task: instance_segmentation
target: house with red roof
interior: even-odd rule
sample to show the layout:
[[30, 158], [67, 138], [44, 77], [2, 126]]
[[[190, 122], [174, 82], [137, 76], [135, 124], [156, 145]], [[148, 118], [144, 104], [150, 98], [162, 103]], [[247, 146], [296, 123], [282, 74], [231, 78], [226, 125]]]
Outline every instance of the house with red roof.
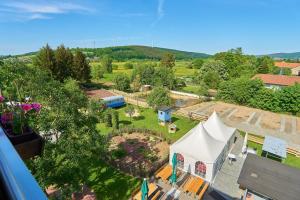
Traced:
[[281, 68], [287, 68], [291, 69], [292, 75], [299, 76], [300, 76], [300, 63], [290, 63], [283, 61], [279, 61], [281, 62], [275, 62], [275, 66]]
[[279, 89], [283, 87], [290, 86], [294, 85], [298, 83], [300, 84], [300, 76], [291, 76], [283, 75], [265, 74], [258, 74], [254, 76], [253, 79], [257, 78], [261, 80], [265, 85], [266, 88], [277, 89]]

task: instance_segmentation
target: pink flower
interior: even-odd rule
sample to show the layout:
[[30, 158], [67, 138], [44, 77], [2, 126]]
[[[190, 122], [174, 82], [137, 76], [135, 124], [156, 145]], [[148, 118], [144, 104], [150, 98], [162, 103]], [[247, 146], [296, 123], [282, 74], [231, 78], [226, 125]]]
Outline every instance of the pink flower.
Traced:
[[3, 96], [0, 96], [0, 103], [2, 103], [5, 99]]
[[41, 110], [42, 106], [41, 104], [37, 103], [32, 103], [31, 105], [33, 109], [37, 112], [39, 112]]
[[6, 113], [2, 113], [1, 118], [1, 122], [2, 124], [6, 124], [10, 122], [12, 122], [13, 118], [13, 113], [9, 112], [4, 112]]
[[27, 112], [33, 109], [32, 105], [30, 104], [22, 104], [20, 105], [23, 111], [26, 112]]

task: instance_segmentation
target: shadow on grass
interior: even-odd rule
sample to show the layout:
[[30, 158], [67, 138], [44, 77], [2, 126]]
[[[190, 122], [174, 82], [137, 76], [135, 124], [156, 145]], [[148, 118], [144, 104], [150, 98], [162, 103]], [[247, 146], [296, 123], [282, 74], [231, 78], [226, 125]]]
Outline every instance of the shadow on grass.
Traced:
[[142, 120], [146, 119], [144, 118], [146, 117], [139, 115], [141, 116], [135, 117], [132, 118], [137, 121]]
[[172, 117], [171, 119], [173, 123], [179, 120], [180, 119], [176, 117]]
[[127, 175], [108, 165], [101, 161], [94, 161], [89, 168], [90, 175], [89, 178], [88, 185], [93, 189], [97, 196], [97, 199], [109, 200], [113, 200], [117, 199], [122, 200], [128, 199], [130, 196], [132, 191], [136, 189], [140, 185], [140, 181], [133, 177]]
[[121, 120], [119, 123], [125, 125], [129, 125], [133, 123], [130, 121], [125, 120]]

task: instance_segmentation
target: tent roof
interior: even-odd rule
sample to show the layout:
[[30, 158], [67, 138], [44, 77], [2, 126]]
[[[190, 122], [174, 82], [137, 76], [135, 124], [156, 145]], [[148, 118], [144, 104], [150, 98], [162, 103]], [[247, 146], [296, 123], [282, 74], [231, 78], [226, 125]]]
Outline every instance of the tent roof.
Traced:
[[192, 129], [184, 136], [172, 145], [170, 148], [174, 150], [175, 153], [181, 153], [181, 154], [189, 156], [197, 160], [205, 162], [213, 163], [215, 162], [222, 151], [225, 145], [225, 143], [217, 140], [210, 136], [210, 134], [206, 131], [201, 122], [198, 125]]
[[227, 142], [234, 133], [236, 129], [228, 126], [224, 124], [220, 118], [215, 111], [214, 111], [212, 115], [209, 117], [207, 121], [205, 121], [203, 125], [204, 127], [211, 136], [215, 139], [224, 142], [228, 143]]

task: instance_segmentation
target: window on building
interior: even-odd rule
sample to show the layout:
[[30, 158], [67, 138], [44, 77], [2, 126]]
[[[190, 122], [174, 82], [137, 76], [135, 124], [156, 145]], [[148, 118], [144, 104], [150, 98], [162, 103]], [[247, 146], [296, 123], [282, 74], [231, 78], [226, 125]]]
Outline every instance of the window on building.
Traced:
[[183, 155], [182, 155], [178, 153], [177, 154], [177, 166], [180, 168], [184, 168], [184, 159]]
[[196, 174], [204, 178], [205, 178], [206, 174], [206, 166], [204, 162], [198, 161], [195, 163], [195, 174]]

